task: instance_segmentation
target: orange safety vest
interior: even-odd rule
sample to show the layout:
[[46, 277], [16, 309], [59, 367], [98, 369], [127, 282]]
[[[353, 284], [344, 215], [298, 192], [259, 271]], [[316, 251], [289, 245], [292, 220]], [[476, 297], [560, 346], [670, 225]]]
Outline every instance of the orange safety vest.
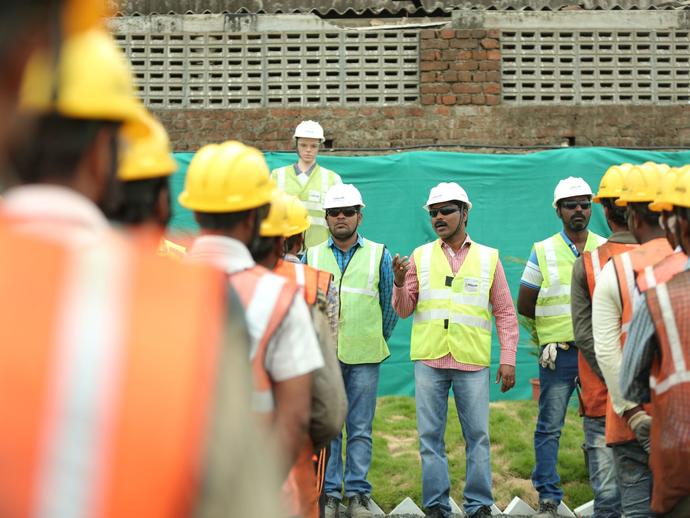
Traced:
[[[613, 257], [613, 263], [617, 274], [622, 306], [621, 323], [621, 349], [623, 349], [632, 317], [634, 306], [634, 291], [636, 287], [636, 277], [646, 266], [654, 265], [673, 252], [672, 248], [665, 238], [657, 238], [642, 244], [636, 249]], [[623, 417], [619, 416], [614, 410], [609, 396], [607, 402], [606, 425], [606, 440], [608, 445], [619, 444], [636, 440], [636, 436]], [[651, 414], [651, 409], [645, 404], [645, 410]]]
[[[313, 443], [308, 440], [291, 470], [283, 488], [284, 496], [288, 503], [289, 509], [305, 518], [318, 518], [319, 513], [318, 502], [320, 491], [317, 490], [317, 480], [313, 465]], [[317, 293], [320, 289], [326, 295], [332, 278], [332, 274], [301, 263], [296, 263], [280, 260], [274, 269], [275, 273], [293, 281], [299, 286], [307, 304], [312, 307], [317, 302]]]
[[651, 402], [654, 409], [654, 418], [651, 430], [650, 466], [654, 479], [651, 507], [655, 513], [664, 514], [672, 510], [680, 499], [690, 494], [690, 414], [687, 409], [690, 398], [690, 307], [690, 272], [686, 271], [676, 275], [667, 283], [648, 290], [646, 300], [656, 331], [660, 351], [653, 364], [650, 378]]
[[688, 259], [687, 255], [680, 250], [671, 254], [663, 259], [658, 263], [652, 266], [647, 266], [637, 278], [637, 285], [641, 293], [645, 292], [650, 288], [662, 283], [667, 282], [676, 274], [682, 271]]
[[[590, 417], [602, 417], [606, 415], [606, 405], [608, 393], [606, 385], [592, 369], [582, 353], [578, 351], [578, 376], [582, 385], [581, 398], [583, 409], [583, 415]], [[614, 256], [639, 246], [635, 244], [627, 244], [608, 241], [593, 251], [583, 253], [583, 262], [590, 298], [592, 298], [597, 279], [604, 265]]]
[[221, 274], [209, 268], [184, 266], [137, 250], [120, 239], [110, 239], [93, 248], [76, 250], [0, 228], [0, 284], [5, 295], [0, 302], [0, 515], [15, 517], [86, 515], [92, 518], [171, 518], [192, 514], [204, 477], [202, 457], [218, 376], [217, 368], [223, 335], [225, 285]]

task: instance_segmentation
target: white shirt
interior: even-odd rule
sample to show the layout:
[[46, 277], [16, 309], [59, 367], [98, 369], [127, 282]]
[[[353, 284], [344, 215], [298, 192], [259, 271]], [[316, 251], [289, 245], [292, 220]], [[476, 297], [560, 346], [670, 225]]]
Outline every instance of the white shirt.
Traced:
[[[614, 410], [618, 415], [638, 405], [635, 403], [624, 399], [621, 393], [619, 379], [623, 353], [620, 345], [622, 305], [617, 276], [613, 261], [609, 261], [602, 269], [596, 284], [592, 299], [592, 331], [597, 362], [604, 376]], [[633, 304], [637, 303], [640, 296], [635, 287], [629, 287], [635, 294], [633, 298]]]
[[102, 244], [105, 239], [114, 235], [112, 228], [100, 209], [91, 201], [81, 194], [71, 189], [55, 185], [35, 184], [11, 188], [7, 191], [0, 206], [0, 214], [9, 219], [12, 226], [28, 234], [57, 241], [74, 247], [86, 247]]
[[[311, 321], [311, 317], [305, 301], [302, 296], [295, 296], [285, 317], [271, 338], [267, 347], [265, 366], [266, 370], [274, 381], [279, 382], [306, 374], [324, 366], [324, 360]], [[229, 274], [255, 267], [255, 263], [250, 253], [244, 244], [233, 238], [223, 236], [207, 235], [196, 239], [187, 256], [190, 261], [202, 262], [213, 265]], [[248, 322], [249, 331], [252, 341], [261, 340], [260, 329]], [[283, 279], [271, 273], [266, 273], [276, 278], [276, 282], [285, 282]]]

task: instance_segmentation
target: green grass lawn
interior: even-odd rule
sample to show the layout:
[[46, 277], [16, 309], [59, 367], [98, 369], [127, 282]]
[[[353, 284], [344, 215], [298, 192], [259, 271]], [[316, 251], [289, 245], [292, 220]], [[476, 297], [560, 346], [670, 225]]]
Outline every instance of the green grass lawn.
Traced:
[[[421, 507], [421, 462], [418, 451], [418, 438], [416, 428], [414, 399], [409, 397], [381, 397], [378, 402], [374, 426], [373, 459], [369, 477], [373, 487], [372, 498], [388, 513], [408, 495]], [[538, 497], [532, 486], [530, 477], [534, 462], [533, 437], [537, 413], [537, 403], [532, 401], [504, 401], [491, 404], [490, 417], [491, 452], [494, 498], [499, 508], [504, 509], [514, 496], [519, 496], [535, 508]], [[575, 408], [570, 408], [561, 438], [558, 467], [565, 493], [564, 502], [572, 509], [592, 499], [592, 492], [585, 467], [581, 445], [583, 441], [582, 423]], [[451, 481], [451, 497], [462, 507], [462, 492], [465, 475], [465, 448], [455, 407], [451, 400], [449, 404], [448, 423], [445, 438]]]

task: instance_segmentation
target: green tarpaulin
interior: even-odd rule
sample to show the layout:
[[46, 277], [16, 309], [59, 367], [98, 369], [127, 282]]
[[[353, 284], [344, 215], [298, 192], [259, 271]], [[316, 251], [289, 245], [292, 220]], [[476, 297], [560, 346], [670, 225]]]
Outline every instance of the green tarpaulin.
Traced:
[[[345, 182], [355, 184], [362, 194], [366, 206], [361, 231], [366, 238], [385, 243], [392, 254], [409, 255], [414, 248], [435, 238], [428, 215], [422, 208], [431, 187], [442, 181], [456, 181], [465, 188], [473, 205], [469, 218], [468, 231], [473, 240], [499, 249], [514, 301], [517, 297], [520, 278], [532, 244], [560, 230], [560, 222], [551, 206], [554, 188], [559, 180], [568, 176], [582, 176], [596, 190], [600, 177], [610, 165], [623, 162], [640, 163], [649, 160], [675, 166], [690, 163], [690, 152], [665, 152], [631, 151], [603, 148], [564, 148], [529, 154], [478, 154], [447, 152], [404, 152], [379, 156], [331, 156], [323, 153], [319, 158], [320, 164], [339, 173]], [[391, 357], [383, 364], [378, 392], [382, 395], [411, 395], [414, 389], [412, 364], [409, 359], [409, 340], [411, 323], [409, 319], [399, 321], [390, 342]], [[503, 395], [492, 382], [492, 399], [526, 399], [531, 397], [529, 379], [539, 375], [533, 346], [526, 334], [522, 332], [517, 358], [517, 383], [515, 388]], [[195, 227], [191, 214], [175, 204], [171, 226], [175, 230], [193, 231]], [[172, 180], [175, 200], [182, 187], [187, 167], [194, 154], [176, 153], [180, 168]], [[266, 158], [271, 169], [295, 162], [296, 156], [291, 153], [267, 153]], [[595, 204], [590, 229], [605, 236], [609, 233], [600, 206]], [[494, 377], [499, 356], [499, 347], [494, 330], [492, 369]]]

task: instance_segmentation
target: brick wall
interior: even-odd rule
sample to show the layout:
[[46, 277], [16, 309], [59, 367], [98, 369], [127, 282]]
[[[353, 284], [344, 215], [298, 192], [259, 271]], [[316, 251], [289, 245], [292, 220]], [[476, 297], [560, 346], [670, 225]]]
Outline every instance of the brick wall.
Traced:
[[339, 148], [383, 148], [414, 145], [449, 144], [504, 146], [560, 146], [567, 138], [574, 138], [576, 145], [647, 147], [652, 146], [690, 146], [690, 106], [603, 105], [599, 106], [513, 106], [500, 104], [495, 106], [457, 105], [452, 106], [440, 105], [373, 107], [340, 107], [289, 109], [266, 108], [234, 110], [163, 110], [156, 112], [169, 130], [175, 151], [193, 151], [203, 144], [231, 139], [237, 139], [265, 150], [289, 149], [294, 126], [301, 120], [310, 119], [318, 120], [324, 126], [327, 139], [333, 139], [333, 146]]

